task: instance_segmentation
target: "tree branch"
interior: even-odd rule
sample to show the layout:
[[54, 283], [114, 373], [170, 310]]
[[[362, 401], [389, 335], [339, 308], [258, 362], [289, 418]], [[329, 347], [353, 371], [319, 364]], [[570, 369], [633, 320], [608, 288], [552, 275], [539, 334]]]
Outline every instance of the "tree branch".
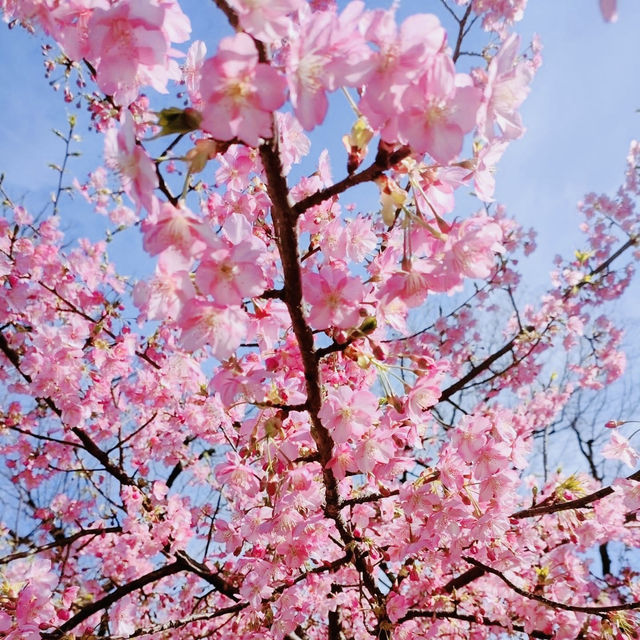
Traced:
[[453, 62], [455, 63], [459, 57], [462, 44], [464, 37], [466, 34], [465, 27], [468, 19], [471, 13], [472, 7], [472, 3], [469, 4], [463, 16], [459, 21], [458, 34], [454, 51], [452, 57]]
[[377, 156], [372, 165], [358, 173], [352, 174], [340, 181], [307, 197], [295, 204], [292, 208], [296, 218], [310, 208], [316, 206], [329, 199], [345, 191], [354, 186], [367, 182], [373, 181], [384, 173], [388, 169], [401, 161], [409, 155], [410, 151], [409, 147], [403, 147], [391, 153], [379, 148]]
[[463, 613], [442, 611], [429, 611], [411, 610], [397, 622], [399, 623], [418, 618], [447, 619], [451, 619], [465, 621], [474, 624], [482, 624], [483, 626], [496, 627], [510, 631], [514, 631], [520, 633], [527, 633], [528, 637], [537, 638], [543, 640], [549, 640], [553, 636], [540, 631], [536, 631], [526, 632], [523, 626], [517, 625], [513, 625], [507, 626], [502, 623], [483, 616], [482, 617]]
[[471, 564], [475, 567], [481, 568], [486, 572], [496, 576], [515, 592], [524, 597], [541, 603], [548, 607], [568, 611], [599, 615], [602, 616], [612, 612], [628, 610], [640, 609], [640, 602], [625, 603], [614, 605], [587, 606], [579, 605], [572, 605], [551, 600], [541, 595], [528, 591], [517, 586], [500, 571], [492, 567], [490, 567], [471, 557], [464, 557], [463, 559]]
[[66, 537], [58, 538], [52, 542], [28, 551], [18, 552], [0, 558], [0, 565], [6, 564], [15, 560], [37, 554], [57, 547], [61, 547], [73, 544], [77, 540], [87, 536], [98, 536], [110, 533], [120, 533], [122, 530], [120, 526], [112, 526], [114, 527], [99, 528], [82, 530], [76, 533]]
[[[533, 327], [525, 327], [497, 351], [490, 355], [483, 361], [474, 367], [463, 377], [442, 392], [439, 402], [447, 401], [451, 396], [460, 391], [478, 375], [489, 368], [493, 363], [513, 349], [519, 339], [531, 331]], [[619, 257], [630, 248], [638, 244], [638, 236], [630, 236], [628, 240], [622, 245], [608, 258], [592, 270], [576, 285], [565, 289], [562, 293], [562, 298], [565, 300], [576, 294], [583, 287], [593, 284], [592, 280], [594, 276], [604, 271]], [[556, 319], [552, 317], [540, 335], [541, 338], [548, 330]]]
[[[614, 493], [613, 487], [608, 486], [580, 498], [561, 503], [536, 506], [513, 513], [510, 517], [518, 519], [533, 517], [567, 510], [578, 509], [585, 507], [594, 502]], [[640, 469], [626, 478], [627, 480], [640, 481]]]
[[61, 640], [67, 633], [99, 611], [107, 609], [113, 604], [123, 597], [146, 586], [163, 578], [180, 572], [184, 570], [184, 562], [177, 560], [177, 561], [159, 568], [132, 581], [115, 589], [115, 590], [98, 600], [89, 603], [57, 629], [52, 632], [41, 634], [45, 640]]
[[225, 615], [236, 614], [246, 607], [248, 603], [238, 603], [227, 607], [203, 613], [194, 614], [182, 619], [174, 620], [164, 623], [138, 629], [131, 634], [126, 636], [112, 636], [109, 640], [127, 640], [143, 636], [156, 634], [186, 626], [191, 623], [211, 620]]
[[[69, 430], [78, 437], [86, 451], [102, 464], [107, 472], [123, 484], [130, 486], [138, 486], [138, 484], [120, 468], [111, 462], [108, 455], [98, 447], [84, 430], [78, 427], [73, 427]], [[20, 367], [20, 357], [9, 345], [3, 333], [0, 330], [0, 349], [14, 366], [26, 382], [31, 383], [32, 379], [30, 375], [23, 372]], [[62, 420], [62, 412], [56, 405], [52, 398], [42, 398], [47, 406]]]
[[289, 203], [289, 191], [283, 173], [276, 135], [260, 146], [260, 153], [267, 180], [267, 190], [272, 203], [271, 213], [283, 271], [284, 287], [284, 298], [292, 323], [292, 328], [297, 340], [304, 371], [307, 396], [306, 407], [311, 423], [311, 434], [318, 449], [319, 459], [323, 468], [323, 482], [325, 490], [325, 515], [333, 521], [346, 548], [351, 549], [353, 561], [367, 590], [380, 606], [384, 610], [384, 596], [377, 586], [366, 559], [368, 553], [361, 549], [349, 531], [340, 513], [338, 486], [334, 475], [328, 464], [332, 457], [333, 441], [329, 432], [322, 423], [318, 415], [322, 405], [319, 366], [316, 356], [313, 333], [305, 319], [302, 307], [303, 294], [296, 228], [297, 215]]
[[461, 588], [469, 584], [475, 580], [485, 575], [486, 571], [480, 567], [475, 566], [456, 577], [452, 579], [442, 587], [442, 590], [447, 593], [451, 593], [456, 590]]

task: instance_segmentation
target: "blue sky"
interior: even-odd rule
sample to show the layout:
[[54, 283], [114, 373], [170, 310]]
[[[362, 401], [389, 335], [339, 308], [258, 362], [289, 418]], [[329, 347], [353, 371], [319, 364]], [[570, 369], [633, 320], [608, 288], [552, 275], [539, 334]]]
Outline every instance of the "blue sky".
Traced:
[[497, 198], [506, 204], [510, 212], [524, 222], [534, 225], [539, 232], [538, 266], [547, 265], [557, 252], [564, 254], [575, 248], [577, 224], [581, 221], [574, 204], [588, 191], [614, 192], [622, 180], [625, 160], [630, 140], [640, 135], [640, 88], [636, 53], [638, 29], [640, 25], [640, 2], [620, 0], [620, 20], [613, 24], [602, 23], [595, 1], [576, 1], [532, 0], [519, 29], [525, 37], [537, 31], [543, 42], [543, 63], [521, 112], [528, 130], [524, 138], [512, 144], [500, 163], [497, 176]]
[[[595, 0], [531, 0], [523, 21], [517, 26], [525, 41], [534, 33], [541, 35], [544, 62], [521, 112], [528, 130], [524, 138], [513, 143], [499, 165], [497, 176], [497, 196], [511, 214], [539, 231], [539, 249], [529, 271], [532, 285], [544, 284], [554, 254], [572, 252], [579, 244], [577, 202], [586, 191], [613, 191], [620, 182], [629, 141], [640, 134], [640, 83], [637, 76], [636, 46], [640, 15], [640, 3], [633, 0], [619, 0], [620, 20], [614, 24], [603, 23]], [[3, 116], [0, 122], [0, 172], [4, 172], [10, 192], [37, 212], [55, 187], [56, 174], [46, 166], [62, 158], [62, 142], [49, 131], [54, 127], [66, 130], [66, 114], [75, 110], [63, 102], [61, 95], [55, 95], [44, 78], [40, 45], [44, 41], [17, 28], [10, 33], [4, 25], [0, 31], [0, 87], [0, 105]], [[200, 0], [184, 1], [186, 11], [200, 7], [199, 20], [193, 20], [194, 37], [207, 38], [225, 36], [228, 28], [217, 18], [214, 7], [203, 9]], [[71, 236], [98, 236], [102, 227], [80, 199], [69, 208]], [[71, 161], [71, 169], [81, 177], [98, 164], [102, 144], [81, 128], [83, 158]], [[422, 1], [402, 1], [400, 15], [431, 10], [442, 14], [439, 0]], [[314, 136], [314, 147], [326, 140], [326, 132]], [[335, 136], [337, 142], [350, 123], [344, 123]]]

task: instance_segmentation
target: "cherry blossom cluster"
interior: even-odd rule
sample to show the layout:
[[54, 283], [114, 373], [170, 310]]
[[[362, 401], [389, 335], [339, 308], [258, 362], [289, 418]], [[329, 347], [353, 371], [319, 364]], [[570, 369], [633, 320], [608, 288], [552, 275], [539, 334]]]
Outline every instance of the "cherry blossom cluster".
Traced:
[[[371, 10], [358, 0], [339, 8], [332, 2], [221, 0], [214, 2], [234, 33], [216, 42], [190, 42], [190, 21], [176, 0], [0, 0], [6, 18], [43, 31], [62, 49], [61, 64], [88, 72], [97, 90], [86, 99], [94, 129], [104, 138], [104, 164], [73, 184], [87, 207], [108, 218], [114, 229], [151, 260], [153, 274], [134, 283], [110, 260], [107, 241], [78, 240], [69, 249], [60, 229], [64, 202], [48, 217], [33, 216], [2, 190], [7, 212], [0, 220], [0, 383], [0, 451], [7, 474], [7, 515], [0, 516], [0, 638], [32, 640], [226, 637], [277, 640], [534, 637], [539, 638], [633, 638], [639, 629], [640, 574], [630, 560], [611, 568], [612, 545], [637, 550], [640, 472], [608, 482], [598, 473], [538, 467], [537, 439], [546, 435], [576, 393], [609, 387], [623, 372], [622, 333], [607, 313], [607, 303], [621, 297], [634, 274], [626, 254], [637, 253], [640, 145], [631, 147], [624, 184], [614, 197], [588, 195], [580, 206], [587, 245], [569, 260], [557, 259], [547, 294], [523, 306], [517, 261], [535, 249], [535, 233], [522, 229], [493, 198], [496, 166], [508, 145], [526, 131], [519, 113], [541, 59], [537, 41], [526, 54], [511, 26], [521, 18], [527, 1], [461, 1], [448, 6], [460, 29], [448, 35], [437, 16], [424, 13], [398, 21], [397, 8]], [[324, 128], [342, 98], [353, 111], [353, 119], [341, 124], [343, 177], [336, 179], [328, 150], [313, 156], [309, 131]], [[500, 37], [477, 66], [461, 71], [462, 43], [476, 16]], [[637, 444], [614, 428], [598, 459], [586, 456], [585, 470], [605, 459], [638, 466]], [[478, 210], [461, 215], [458, 196], [473, 191]], [[616, 3], [602, 3], [604, 16], [612, 20]], [[562, 380], [549, 372], [563, 365]]]

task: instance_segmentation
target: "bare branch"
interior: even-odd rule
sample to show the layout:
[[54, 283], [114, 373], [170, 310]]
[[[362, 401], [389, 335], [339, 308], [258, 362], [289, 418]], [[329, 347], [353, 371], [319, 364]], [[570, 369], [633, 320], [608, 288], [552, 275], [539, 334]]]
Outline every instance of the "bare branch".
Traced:
[[52, 542], [36, 548], [25, 551], [14, 553], [0, 558], [0, 565], [6, 564], [15, 560], [47, 551], [54, 548], [67, 546], [84, 537], [91, 536], [99, 536], [110, 533], [118, 533], [122, 531], [121, 526], [114, 526], [105, 528], [85, 529], [81, 530], [76, 533], [66, 537], [57, 538]]
[[603, 616], [609, 613], [619, 611], [640, 609], [640, 602], [623, 603], [615, 605], [604, 605], [594, 606], [572, 605], [551, 600], [541, 595], [528, 591], [517, 586], [499, 570], [488, 566], [471, 557], [464, 557], [464, 560], [488, 573], [495, 575], [514, 591], [523, 597], [534, 600], [551, 608], [568, 611], [592, 614]]
[[[572, 500], [566, 502], [536, 506], [513, 513], [510, 517], [518, 519], [541, 516], [542, 515], [568, 510], [584, 508], [594, 502], [614, 493], [613, 487], [608, 486], [585, 496]], [[640, 482], [640, 469], [625, 479]]]

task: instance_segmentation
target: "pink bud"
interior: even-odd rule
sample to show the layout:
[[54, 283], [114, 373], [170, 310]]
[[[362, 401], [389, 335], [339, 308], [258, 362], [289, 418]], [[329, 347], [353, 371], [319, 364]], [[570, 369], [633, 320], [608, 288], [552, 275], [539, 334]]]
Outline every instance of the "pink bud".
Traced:
[[604, 19], [609, 22], [615, 22], [617, 19], [617, 0], [600, 0], [600, 8], [602, 15]]
[[616, 428], [626, 423], [624, 421], [616, 420], [611, 420], [607, 422], [603, 425], [607, 428], [612, 429]]

